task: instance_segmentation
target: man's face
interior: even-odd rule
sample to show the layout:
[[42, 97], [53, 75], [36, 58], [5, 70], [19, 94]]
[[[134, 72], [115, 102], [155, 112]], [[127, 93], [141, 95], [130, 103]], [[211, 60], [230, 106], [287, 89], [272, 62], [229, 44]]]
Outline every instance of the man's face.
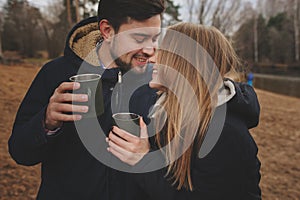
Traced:
[[158, 39], [160, 35], [161, 29], [161, 20], [160, 15], [156, 15], [146, 20], [141, 22], [134, 20], [130, 20], [129, 23], [123, 24], [120, 27], [118, 32], [112, 40], [110, 48], [110, 53], [116, 64], [120, 68], [124, 71], [128, 71], [132, 68], [138, 73], [144, 72], [149, 59], [154, 56], [158, 43]]

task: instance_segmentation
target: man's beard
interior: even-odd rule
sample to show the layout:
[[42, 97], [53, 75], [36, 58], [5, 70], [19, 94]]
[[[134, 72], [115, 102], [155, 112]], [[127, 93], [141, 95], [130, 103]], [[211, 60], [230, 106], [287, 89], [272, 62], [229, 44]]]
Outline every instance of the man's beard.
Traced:
[[130, 71], [132, 67], [131, 63], [127, 63], [122, 60], [121, 58], [116, 56], [113, 50], [114, 49], [110, 49], [110, 53], [116, 64], [122, 72], [123, 74], [129, 71], [129, 69]]

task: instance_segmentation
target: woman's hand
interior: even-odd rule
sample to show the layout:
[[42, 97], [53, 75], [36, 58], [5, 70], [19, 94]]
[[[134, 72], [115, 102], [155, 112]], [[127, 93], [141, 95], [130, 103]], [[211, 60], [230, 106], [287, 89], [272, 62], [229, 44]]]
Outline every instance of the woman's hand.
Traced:
[[139, 162], [149, 151], [150, 149], [150, 145], [148, 140], [148, 136], [147, 127], [142, 118], [140, 118], [140, 137], [138, 137], [127, 132], [115, 126], [114, 126], [112, 130], [109, 134], [109, 137], [105, 139], [109, 146], [107, 149], [110, 152], [115, 156], [125, 163], [129, 164], [129, 165], [133, 166]]

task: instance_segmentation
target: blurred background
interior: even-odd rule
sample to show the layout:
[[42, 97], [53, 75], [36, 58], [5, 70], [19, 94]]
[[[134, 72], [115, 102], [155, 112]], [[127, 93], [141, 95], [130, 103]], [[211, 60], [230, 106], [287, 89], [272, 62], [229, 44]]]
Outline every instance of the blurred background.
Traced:
[[[245, 62], [247, 69], [247, 73], [258, 73], [254, 82], [257, 87], [280, 93], [300, 97], [300, 91], [293, 85], [300, 86], [299, 81], [294, 78], [300, 76], [299, 58], [300, 56], [300, 37], [299, 33], [300, 23], [300, 5], [299, 0], [189, 0], [166, 0], [167, 7], [163, 23], [164, 27], [180, 21], [188, 21], [202, 24], [215, 26], [231, 40], [238, 54]], [[51, 0], [36, 1], [30, 0], [0, 0], [0, 59], [3, 64], [12, 64], [20, 62], [26, 62], [37, 63], [60, 56], [63, 51], [66, 36], [72, 26], [81, 20], [90, 16], [96, 15], [98, 0]], [[283, 81], [282, 77], [266, 76], [267, 75], [284, 75], [291, 78]], [[276, 81], [275, 87], [270, 81]]]
[[[182, 21], [215, 26], [232, 42], [237, 53], [244, 62], [245, 68], [245, 81], [252, 82], [257, 92], [261, 105], [261, 121], [258, 127], [250, 131], [259, 146], [259, 156], [262, 162], [262, 178], [261, 185], [263, 192], [263, 199], [300, 199], [300, 100], [300, 0], [166, 0], [166, 12], [163, 17], [163, 27]], [[16, 165], [7, 152], [7, 143], [16, 111], [32, 80], [43, 64], [52, 59], [62, 55], [67, 34], [76, 23], [83, 19], [97, 14], [98, 0], [0, 0], [0, 108], [2, 112], [0, 116], [0, 199], [34, 199], [40, 182], [39, 167], [24, 167]]]

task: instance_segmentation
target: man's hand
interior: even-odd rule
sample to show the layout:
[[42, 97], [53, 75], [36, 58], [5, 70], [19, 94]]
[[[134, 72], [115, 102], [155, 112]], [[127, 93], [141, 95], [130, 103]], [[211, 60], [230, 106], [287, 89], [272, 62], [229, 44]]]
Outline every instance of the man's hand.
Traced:
[[87, 102], [89, 97], [85, 94], [76, 94], [68, 93], [68, 91], [70, 91], [75, 90], [80, 88], [80, 84], [75, 82], [64, 82], [57, 88], [51, 97], [46, 111], [45, 122], [45, 128], [52, 130], [61, 127], [63, 122], [81, 120], [82, 116], [78, 114], [72, 115], [74, 114], [66, 114], [76, 112], [81, 113], [86, 113], [88, 110], [88, 106], [86, 106], [72, 105], [72, 101], [75, 102]]
[[109, 135], [109, 137], [105, 139], [107, 140], [109, 146], [107, 150], [122, 161], [132, 166], [133, 166], [141, 160], [144, 156], [144, 155], [148, 153], [150, 149], [150, 145], [148, 139], [147, 127], [145, 123], [143, 121], [141, 117], [140, 120], [140, 137], [135, 136], [115, 126], [113, 128]]

